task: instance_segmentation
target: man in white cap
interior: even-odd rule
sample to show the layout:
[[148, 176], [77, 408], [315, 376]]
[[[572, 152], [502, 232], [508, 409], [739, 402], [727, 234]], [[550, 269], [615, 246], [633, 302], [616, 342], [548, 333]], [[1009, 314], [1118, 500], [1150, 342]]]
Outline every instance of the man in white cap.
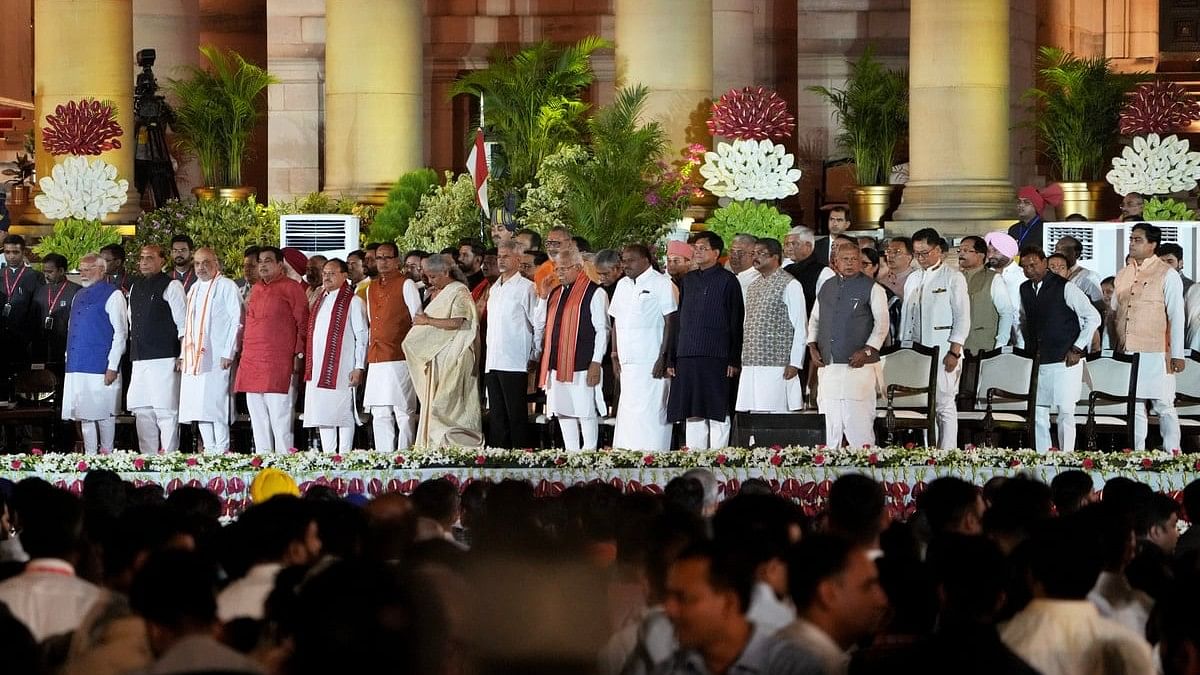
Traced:
[[[1026, 280], [1024, 272], [1016, 262], [1018, 254], [1018, 245], [1015, 239], [1005, 232], [992, 232], [985, 235], [984, 239], [987, 246], [987, 266], [1003, 279], [1009, 292], [1011, 307], [1021, 307], [1020, 287]], [[1014, 324], [1013, 336], [1016, 340], [1019, 336], [1018, 327]]]

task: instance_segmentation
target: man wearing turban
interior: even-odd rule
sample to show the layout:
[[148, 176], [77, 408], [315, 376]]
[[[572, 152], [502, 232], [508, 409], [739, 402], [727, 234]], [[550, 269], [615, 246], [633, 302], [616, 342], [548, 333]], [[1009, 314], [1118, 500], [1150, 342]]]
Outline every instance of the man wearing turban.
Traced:
[[1030, 186], [1020, 187], [1017, 197], [1017, 213], [1019, 221], [1008, 228], [1008, 233], [1016, 242], [1018, 251], [1023, 246], [1043, 247], [1043, 222], [1042, 213], [1047, 205], [1058, 206], [1062, 203], [1063, 192], [1060, 186], [1056, 184], [1040, 189]]
[[[1020, 287], [1026, 280], [1024, 272], [1016, 262], [1018, 254], [1018, 246], [1016, 240], [1011, 236], [1003, 232], [992, 232], [985, 235], [984, 239], [987, 246], [987, 266], [1003, 279], [1009, 294], [1011, 306], [1020, 308]], [[1014, 340], [1020, 330], [1014, 330], [1013, 334]], [[1020, 328], [1014, 324], [1015, 329]]]

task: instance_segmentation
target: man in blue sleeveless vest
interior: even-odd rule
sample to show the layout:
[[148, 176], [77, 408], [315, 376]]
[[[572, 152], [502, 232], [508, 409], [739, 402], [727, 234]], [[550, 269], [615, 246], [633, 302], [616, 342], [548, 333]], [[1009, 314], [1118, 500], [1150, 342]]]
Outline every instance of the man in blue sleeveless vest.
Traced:
[[131, 336], [130, 347], [132, 367], [126, 407], [134, 414], [140, 452], [144, 453], [173, 452], [178, 449], [178, 416], [180, 375], [177, 360], [180, 354], [180, 342], [185, 331], [186, 296], [182, 282], [162, 273], [166, 261], [160, 246], [148, 245], [140, 250], [139, 271], [143, 277], [133, 283], [128, 298], [131, 321]]
[[1047, 258], [1040, 248], [1031, 246], [1021, 250], [1020, 263], [1028, 279], [1021, 287], [1021, 333], [1025, 346], [1036, 354], [1039, 362], [1037, 404], [1035, 419], [1035, 450], [1047, 452], [1051, 444], [1049, 429], [1051, 407], [1057, 407], [1059, 450], [1073, 452], [1076, 434], [1074, 413], [1082, 385], [1083, 367], [1080, 362], [1095, 330], [1100, 326], [1100, 314], [1079, 287], [1057, 275], [1048, 273]]
[[121, 358], [125, 350], [128, 329], [127, 306], [125, 298], [118, 288], [105, 280], [105, 264], [98, 254], [84, 255], [79, 264], [82, 289], [73, 298], [67, 344], [67, 356], [62, 407], [62, 419], [80, 421], [86, 453], [95, 454], [99, 448], [112, 449], [115, 432], [115, 420], [122, 388], [119, 371]]

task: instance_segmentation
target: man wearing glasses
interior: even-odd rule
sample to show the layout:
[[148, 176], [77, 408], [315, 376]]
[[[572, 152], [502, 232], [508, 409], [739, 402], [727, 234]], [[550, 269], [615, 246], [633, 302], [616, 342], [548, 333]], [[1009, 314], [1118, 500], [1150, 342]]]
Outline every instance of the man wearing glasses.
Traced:
[[936, 230], [926, 228], [916, 231], [912, 237], [914, 255], [921, 269], [911, 274], [906, 281], [901, 320], [900, 339], [938, 348], [942, 366], [938, 369], [936, 387], [937, 442], [942, 449], [954, 449], [957, 444], [957, 413], [955, 402], [960, 380], [964, 343], [970, 332], [970, 306], [966, 280], [962, 274], [946, 265], [943, 257], [948, 246]]
[[987, 245], [981, 237], [967, 236], [960, 242], [958, 255], [959, 267], [966, 279], [970, 306], [970, 330], [963, 347], [972, 354], [1002, 347], [1010, 342], [1014, 322], [1017, 318], [1017, 312], [1012, 303], [1005, 281], [993, 271], [986, 268]]
[[747, 234], [736, 234], [733, 238], [730, 246], [728, 268], [732, 272], [737, 276], [744, 300], [751, 284], [762, 276], [755, 267], [754, 248], [757, 240], [755, 236]]
[[539, 297], [543, 299], [547, 298], [550, 292], [559, 282], [555, 272], [556, 261], [560, 252], [566, 247], [573, 246], [570, 231], [566, 227], [556, 226], [549, 231], [544, 240], [546, 252], [549, 258], [545, 263], [538, 267], [534, 274], [534, 283]]
[[[366, 305], [369, 328], [367, 355], [368, 367], [362, 405], [371, 412], [376, 451], [387, 452], [411, 447], [416, 435], [418, 401], [402, 345], [413, 325], [413, 318], [422, 311], [422, 300], [418, 287], [407, 273], [399, 269], [399, 250], [394, 242], [382, 242], [376, 249], [375, 258], [378, 276], [366, 290]], [[421, 257], [410, 255], [410, 259], [416, 259], [419, 267]]]

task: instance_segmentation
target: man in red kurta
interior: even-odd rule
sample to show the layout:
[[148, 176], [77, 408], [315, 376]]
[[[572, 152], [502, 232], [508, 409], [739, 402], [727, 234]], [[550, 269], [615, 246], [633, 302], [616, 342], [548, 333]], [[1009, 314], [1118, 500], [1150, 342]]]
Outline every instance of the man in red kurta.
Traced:
[[241, 357], [234, 390], [246, 393], [247, 406], [250, 414], [256, 452], [286, 452], [293, 447], [293, 413], [296, 395], [293, 375], [299, 372], [304, 358], [309, 311], [303, 286], [290, 278], [283, 271], [283, 253], [277, 247], [263, 247], [259, 254], [259, 281], [254, 287], [246, 312]]

